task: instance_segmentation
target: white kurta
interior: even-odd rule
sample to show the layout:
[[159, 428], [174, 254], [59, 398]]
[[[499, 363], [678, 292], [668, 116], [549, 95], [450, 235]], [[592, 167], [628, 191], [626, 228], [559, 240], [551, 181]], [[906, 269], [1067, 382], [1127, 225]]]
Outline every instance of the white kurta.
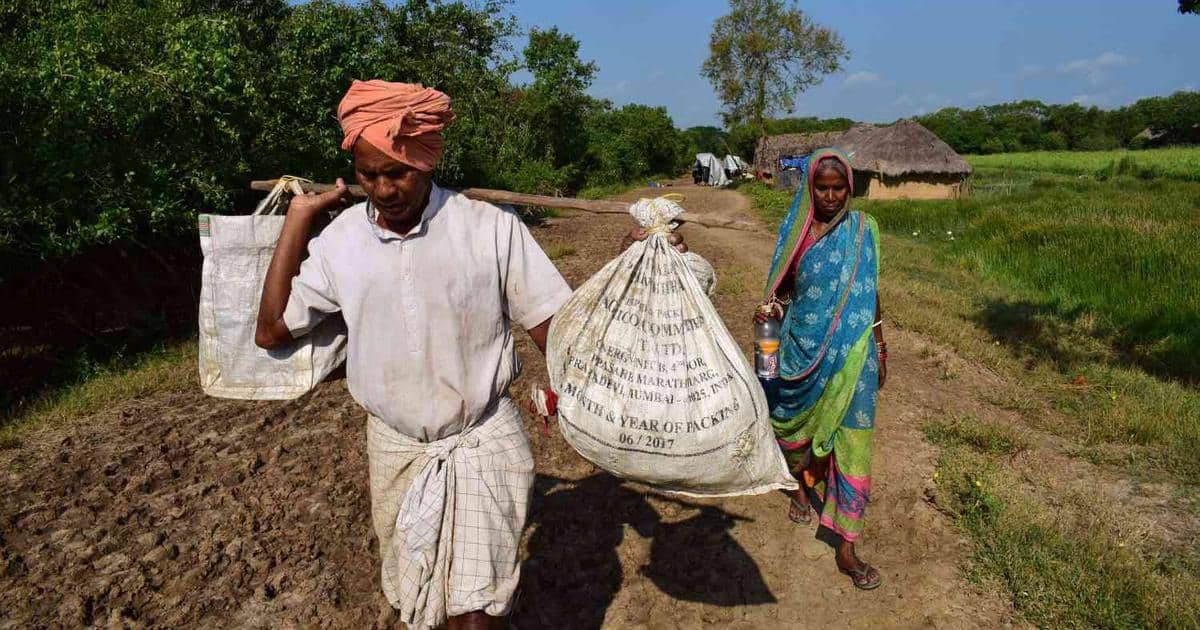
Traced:
[[369, 412], [403, 434], [424, 442], [451, 436], [480, 421], [519, 372], [511, 326], [513, 321], [528, 329], [550, 318], [572, 293], [567, 284], [514, 212], [434, 186], [421, 222], [404, 237], [379, 227], [365, 203], [348, 208], [308, 245], [309, 253], [294, 281], [283, 319], [295, 336], [307, 332], [327, 314], [340, 310], [348, 327], [347, 378], [351, 395]]
[[406, 623], [415, 628], [440, 625], [447, 616], [481, 610], [496, 616], [507, 612], [519, 578], [517, 554], [533, 480], [533, 460], [520, 417], [505, 391], [519, 371], [510, 322], [529, 329], [552, 316], [572, 292], [515, 213], [434, 186], [420, 223], [403, 237], [378, 226], [367, 203], [349, 208], [309, 244], [309, 255], [294, 281], [283, 319], [295, 336], [306, 333], [328, 314], [341, 311], [348, 327], [347, 376], [350, 393], [370, 414], [367, 431], [373, 519], [381, 550], [383, 591]]

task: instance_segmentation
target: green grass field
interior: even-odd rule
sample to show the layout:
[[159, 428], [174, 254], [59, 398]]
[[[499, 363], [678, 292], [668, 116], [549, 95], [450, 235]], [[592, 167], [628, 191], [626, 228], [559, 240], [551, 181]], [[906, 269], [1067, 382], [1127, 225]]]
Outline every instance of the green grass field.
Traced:
[[[1166, 180], [1067, 181], [1039, 178], [1006, 194], [980, 195], [971, 199], [941, 202], [889, 201], [864, 204], [886, 230], [932, 246], [941, 258], [993, 279], [1015, 291], [1011, 299], [987, 304], [979, 319], [999, 337], [1059, 363], [1067, 371], [1081, 360], [1096, 358], [1116, 364], [1132, 364], [1159, 376], [1194, 382], [1200, 379], [1200, 254], [1195, 237], [1200, 233], [1200, 184]], [[1057, 337], [1054, 323], [1083, 330], [1104, 343], [1104, 348], [1063, 344]]]
[[[860, 201], [855, 205], [875, 216], [884, 232], [881, 295], [886, 318], [901, 327], [926, 335], [1003, 378], [979, 396], [1001, 409], [1016, 413], [1023, 424], [1007, 425], [972, 417], [928, 418], [922, 426], [928, 440], [943, 450], [934, 477], [934, 500], [975, 543], [967, 576], [1001, 585], [1025, 619], [1040, 627], [1196, 627], [1200, 620], [1200, 553], [1193, 547], [1168, 548], [1131, 536], [1120, 509], [1089, 493], [1054, 495], [1013, 465], [1011, 457], [1031, 446], [1030, 432], [1052, 435], [1056, 448], [1138, 482], [1166, 482], [1177, 486], [1181, 504], [1200, 510], [1200, 382], [1200, 260], [1195, 241], [1200, 232], [1200, 183], [1170, 179], [1076, 177], [1059, 164], [1057, 172], [981, 167], [973, 178], [971, 198], [954, 201]], [[791, 195], [756, 183], [741, 187], [764, 219], [776, 226], [790, 204]], [[992, 164], [1019, 163], [1022, 156], [987, 156]], [[1095, 155], [1084, 154], [1078, 173], [1091, 170]]]
[[1173, 147], [1133, 151], [1128, 150], [1085, 152], [1038, 152], [964, 156], [973, 167], [986, 169], [990, 168], [1106, 178], [1119, 175], [1127, 175], [1145, 179], [1162, 178], [1195, 181], [1200, 182], [1200, 147]]

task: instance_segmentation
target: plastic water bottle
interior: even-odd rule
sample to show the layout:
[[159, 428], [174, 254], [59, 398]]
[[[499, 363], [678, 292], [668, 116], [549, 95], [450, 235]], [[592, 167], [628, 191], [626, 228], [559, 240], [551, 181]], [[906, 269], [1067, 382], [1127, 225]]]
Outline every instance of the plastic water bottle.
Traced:
[[780, 326], [779, 320], [772, 316], [770, 310], [763, 310], [768, 316], [764, 322], [755, 324], [755, 367], [757, 376], [764, 380], [771, 380], [779, 377], [779, 352], [780, 342], [779, 338]]

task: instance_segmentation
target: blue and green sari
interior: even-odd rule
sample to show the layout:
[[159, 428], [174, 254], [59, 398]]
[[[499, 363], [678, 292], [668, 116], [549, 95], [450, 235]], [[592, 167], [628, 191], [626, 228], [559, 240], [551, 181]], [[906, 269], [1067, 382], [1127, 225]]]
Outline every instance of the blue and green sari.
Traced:
[[817, 164], [826, 157], [841, 161], [848, 175], [852, 173], [848, 158], [836, 149], [819, 149], [809, 157], [790, 211], [781, 226], [766, 289], [766, 300], [772, 300], [794, 264], [794, 283], [791, 303], [784, 316], [780, 336], [780, 378], [766, 386], [776, 438], [790, 463], [802, 463], [810, 451], [814, 457], [830, 457], [827, 477], [823, 482], [824, 502], [820, 522], [851, 542], [861, 535], [870, 488], [870, 462], [879, 374], [878, 355], [871, 328], [875, 317], [879, 258], [878, 229], [871, 216], [844, 208], [820, 239], [808, 238], [813, 219], [812, 186]]

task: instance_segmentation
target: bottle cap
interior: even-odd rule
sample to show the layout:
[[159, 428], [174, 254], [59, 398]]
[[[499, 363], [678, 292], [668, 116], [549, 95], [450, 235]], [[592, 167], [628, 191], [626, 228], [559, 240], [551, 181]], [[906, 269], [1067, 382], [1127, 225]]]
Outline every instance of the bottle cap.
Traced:
[[782, 307], [776, 299], [772, 298], [772, 299], [759, 305], [757, 308], [758, 312], [769, 317], [772, 316], [776, 316], [782, 319], [783, 311]]

